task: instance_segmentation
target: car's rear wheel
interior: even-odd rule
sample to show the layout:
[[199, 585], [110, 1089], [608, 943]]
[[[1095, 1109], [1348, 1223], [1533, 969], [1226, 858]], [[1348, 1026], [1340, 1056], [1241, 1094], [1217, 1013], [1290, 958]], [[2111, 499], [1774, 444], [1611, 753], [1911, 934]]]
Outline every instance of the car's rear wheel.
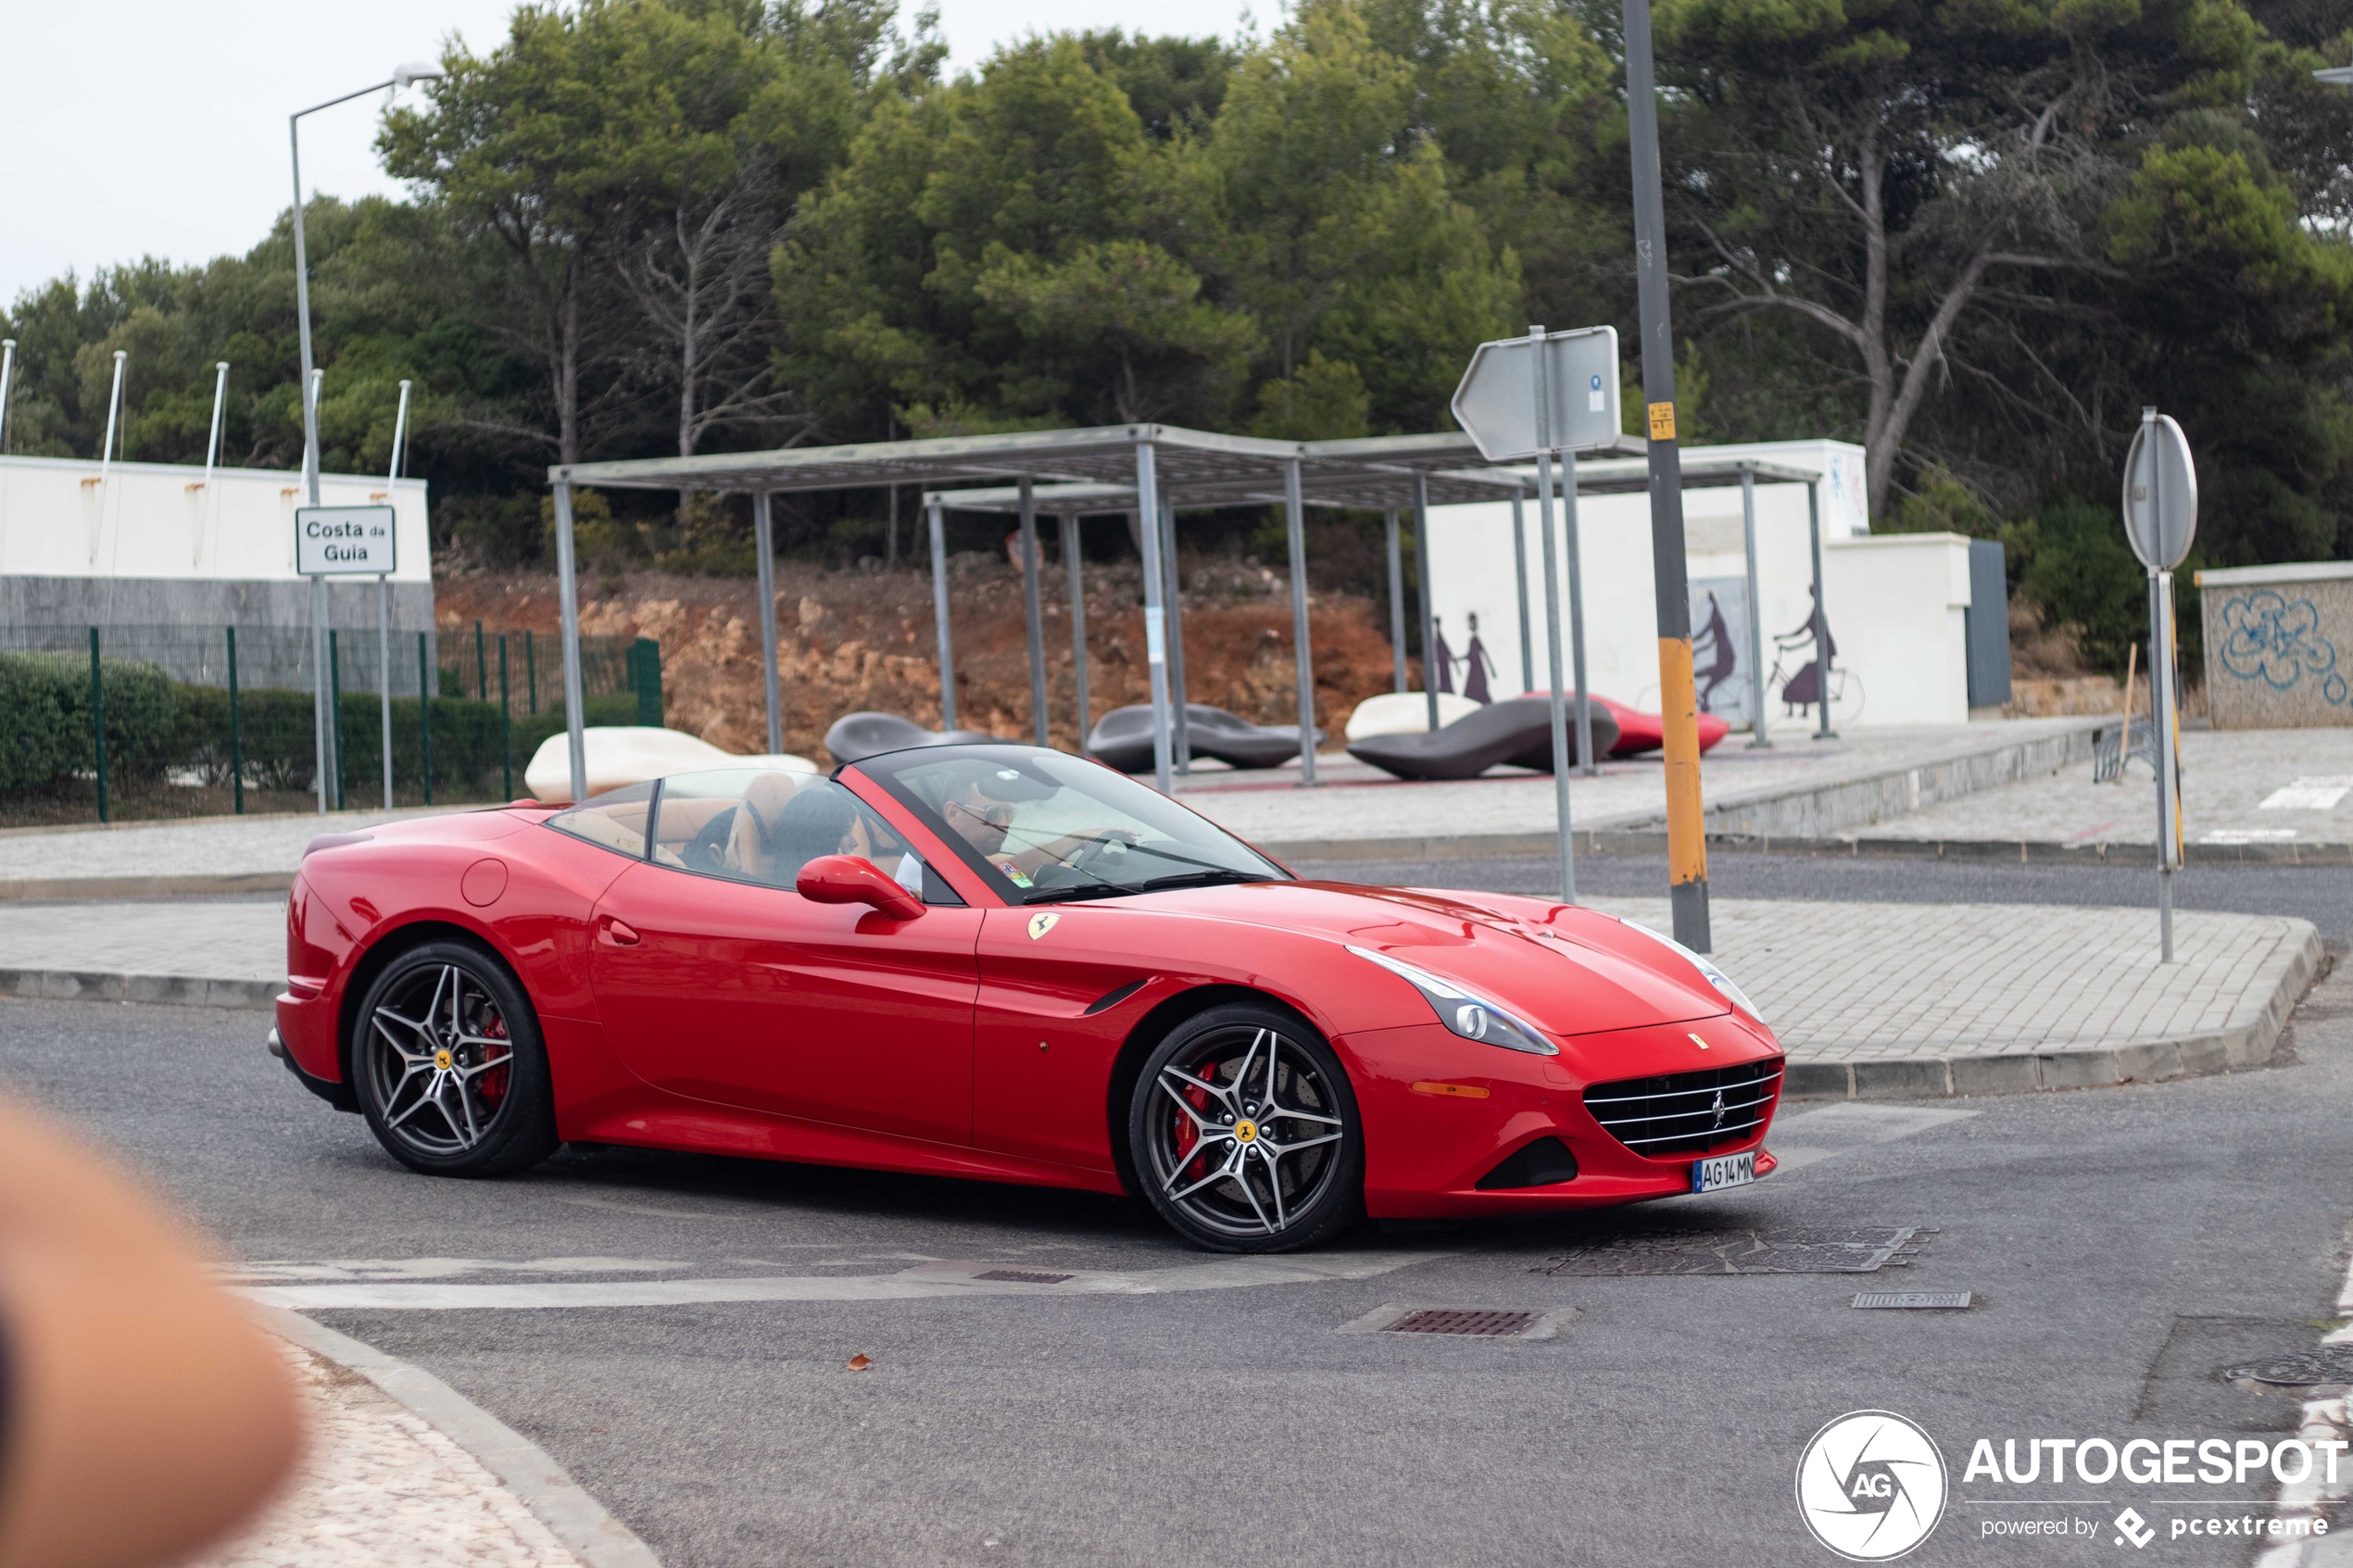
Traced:
[[1200, 1246], [1221, 1251], [1272, 1252], [1315, 1245], [1349, 1227], [1362, 1213], [1363, 1148], [1356, 1107], [1343, 1070], [1330, 1047], [1295, 1015], [1264, 1004], [1236, 1003], [1213, 1008], [1178, 1025], [1146, 1060], [1130, 1101], [1129, 1138], [1139, 1181], [1151, 1203], [1175, 1229]]
[[547, 1157], [558, 1145], [546, 1054], [529, 999], [504, 966], [472, 943], [448, 940], [425, 943], [395, 958], [371, 984], [356, 1015], [351, 1073], [361, 1109], [375, 1136], [396, 1160], [421, 1173], [460, 1176], [497, 1175], [521, 1170]]

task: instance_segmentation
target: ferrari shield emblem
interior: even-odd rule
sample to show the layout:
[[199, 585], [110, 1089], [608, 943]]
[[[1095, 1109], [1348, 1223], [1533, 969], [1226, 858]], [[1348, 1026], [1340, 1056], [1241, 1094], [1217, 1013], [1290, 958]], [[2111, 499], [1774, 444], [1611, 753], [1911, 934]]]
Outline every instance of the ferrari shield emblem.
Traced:
[[1028, 936], [1034, 941], [1042, 938], [1059, 922], [1060, 915], [1052, 912], [1040, 912], [1030, 916], [1027, 926]]

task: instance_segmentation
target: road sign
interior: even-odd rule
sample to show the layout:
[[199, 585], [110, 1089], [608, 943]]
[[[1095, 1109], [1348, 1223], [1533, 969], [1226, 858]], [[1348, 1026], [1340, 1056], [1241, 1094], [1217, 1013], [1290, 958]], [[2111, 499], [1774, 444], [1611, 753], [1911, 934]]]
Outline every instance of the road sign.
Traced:
[[396, 571], [396, 540], [394, 508], [387, 506], [296, 508], [296, 572], [305, 576], [391, 574]]
[[[1480, 344], [1452, 400], [1453, 415], [1491, 462], [1535, 457], [1540, 451], [1573, 451], [1611, 445], [1621, 433], [1617, 336], [1610, 326], [1550, 332], [1540, 344], [1531, 336]], [[1533, 357], [1541, 351], [1549, 377], [1550, 432], [1538, 431]]]
[[2143, 564], [2154, 571], [2171, 571], [2185, 557], [2195, 536], [2197, 505], [2197, 485], [2194, 461], [2183, 433], [2174, 420], [2146, 408], [2126, 458], [2121, 508], [2128, 542]]

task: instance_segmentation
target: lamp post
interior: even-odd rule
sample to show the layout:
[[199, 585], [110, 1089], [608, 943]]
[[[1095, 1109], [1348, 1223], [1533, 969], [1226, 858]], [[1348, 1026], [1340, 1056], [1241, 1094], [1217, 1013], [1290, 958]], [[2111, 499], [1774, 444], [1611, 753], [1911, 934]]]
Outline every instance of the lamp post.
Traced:
[[[385, 89], [396, 91], [421, 81], [437, 80], [445, 73], [432, 64], [409, 63], [398, 67], [387, 81], [370, 85], [290, 114], [289, 128], [293, 189], [293, 233], [297, 291], [298, 332], [304, 428], [304, 483], [308, 506], [321, 506], [320, 445], [317, 429], [313, 348], [308, 295], [303, 193], [299, 169], [299, 121], [303, 117]], [[320, 812], [327, 812], [331, 799], [329, 742], [331, 721], [326, 668], [328, 591], [323, 577], [313, 576], [310, 590], [314, 677], [315, 756]]]

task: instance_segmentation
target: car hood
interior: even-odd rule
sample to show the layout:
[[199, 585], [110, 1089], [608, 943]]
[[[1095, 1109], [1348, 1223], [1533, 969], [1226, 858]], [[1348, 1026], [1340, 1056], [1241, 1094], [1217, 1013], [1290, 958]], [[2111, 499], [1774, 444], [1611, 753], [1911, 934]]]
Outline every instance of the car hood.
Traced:
[[1305, 882], [1252, 884], [1147, 896], [1136, 904], [1263, 926], [1378, 951], [1451, 980], [1554, 1035], [1569, 1036], [1718, 1017], [1730, 1010], [1724, 998], [1687, 960], [1611, 917], [1587, 909], [1524, 898]]

